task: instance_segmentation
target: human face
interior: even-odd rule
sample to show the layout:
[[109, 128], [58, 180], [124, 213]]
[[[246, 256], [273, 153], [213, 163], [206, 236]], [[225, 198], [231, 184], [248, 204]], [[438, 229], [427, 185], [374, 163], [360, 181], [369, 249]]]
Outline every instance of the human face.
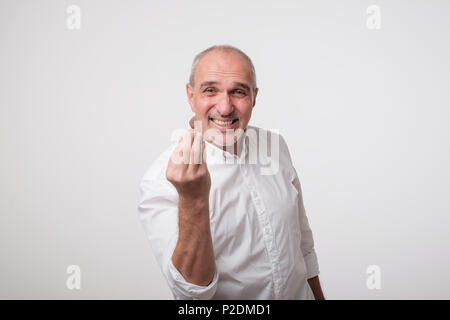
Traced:
[[194, 88], [189, 84], [186, 86], [188, 98], [192, 110], [196, 116], [196, 121], [201, 121], [201, 128], [203, 133], [213, 131], [220, 132], [224, 137], [237, 131], [246, 129], [251, 116], [252, 110], [255, 104], [258, 89], [253, 87], [250, 69], [247, 61], [241, 56], [234, 52], [225, 52], [217, 50], [210, 52], [203, 56], [198, 65], [194, 77]]

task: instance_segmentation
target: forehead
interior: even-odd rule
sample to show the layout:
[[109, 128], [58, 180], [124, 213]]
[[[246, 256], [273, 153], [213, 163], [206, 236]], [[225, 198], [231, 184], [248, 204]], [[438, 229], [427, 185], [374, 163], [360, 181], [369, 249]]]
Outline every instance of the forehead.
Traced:
[[248, 61], [238, 53], [231, 51], [222, 51], [217, 50], [206, 53], [200, 60], [195, 75], [195, 83], [197, 84], [206, 81], [228, 82], [229, 81], [238, 81], [250, 84], [251, 82], [251, 70]]

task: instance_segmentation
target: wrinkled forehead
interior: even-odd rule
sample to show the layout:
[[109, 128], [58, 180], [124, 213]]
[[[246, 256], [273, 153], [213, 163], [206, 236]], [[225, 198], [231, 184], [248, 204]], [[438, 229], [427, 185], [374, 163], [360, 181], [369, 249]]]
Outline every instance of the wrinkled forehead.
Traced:
[[216, 81], [224, 84], [234, 82], [238, 82], [247, 83], [250, 87], [252, 82], [251, 69], [247, 60], [238, 53], [230, 51], [217, 51], [219, 50], [206, 53], [200, 60], [195, 75], [195, 85], [199, 84], [205, 81]]

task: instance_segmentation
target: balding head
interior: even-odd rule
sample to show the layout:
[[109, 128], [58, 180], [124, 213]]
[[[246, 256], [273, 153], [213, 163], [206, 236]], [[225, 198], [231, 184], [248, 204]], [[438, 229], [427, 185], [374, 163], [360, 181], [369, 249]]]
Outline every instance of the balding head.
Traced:
[[256, 78], [256, 74], [254, 66], [251, 60], [244, 52], [237, 48], [229, 45], [215, 45], [210, 47], [196, 55], [193, 62], [190, 75], [189, 82], [192, 87], [196, 86], [195, 85], [195, 77], [197, 69], [203, 58], [211, 54], [216, 56], [219, 55], [238, 55], [246, 63], [252, 87], [251, 89], [253, 90], [257, 88]]

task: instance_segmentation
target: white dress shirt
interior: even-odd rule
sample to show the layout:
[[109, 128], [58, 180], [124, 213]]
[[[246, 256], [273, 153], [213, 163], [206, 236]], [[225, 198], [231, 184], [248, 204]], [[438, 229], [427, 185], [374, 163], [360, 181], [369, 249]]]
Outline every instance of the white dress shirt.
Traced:
[[[206, 141], [206, 160], [211, 179], [210, 201], [209, 205], [211, 233], [216, 263], [216, 271], [212, 282], [207, 286], [200, 286], [187, 282], [173, 264], [171, 258], [178, 239], [178, 192], [166, 178], [166, 171], [169, 159], [175, 147], [176, 141], [153, 162], [141, 180], [141, 196], [138, 208], [140, 217], [155, 256], [166, 279], [175, 299], [314, 299], [306, 279], [318, 276], [319, 270], [312, 233], [305, 213], [299, 179], [293, 166], [287, 146], [281, 135], [249, 125], [240, 142], [238, 156], [223, 150]], [[279, 160], [256, 147], [267, 142], [271, 151], [272, 141], [279, 141]], [[272, 174], [267, 174], [268, 163], [275, 160], [279, 162], [273, 166]], [[259, 161], [254, 161], [253, 155], [258, 157]]]

